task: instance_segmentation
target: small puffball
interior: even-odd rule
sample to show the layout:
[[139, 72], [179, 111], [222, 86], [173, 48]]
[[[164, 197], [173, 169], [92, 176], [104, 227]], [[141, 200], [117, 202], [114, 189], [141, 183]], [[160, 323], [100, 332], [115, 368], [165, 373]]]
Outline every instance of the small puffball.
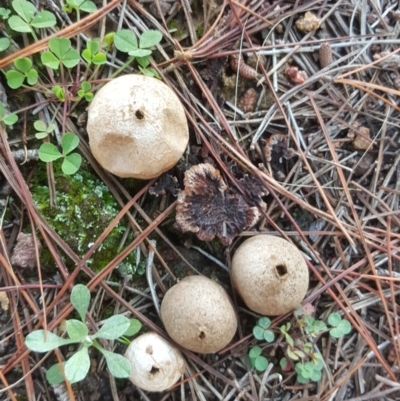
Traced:
[[236, 251], [232, 260], [232, 281], [242, 299], [249, 309], [261, 314], [274, 316], [287, 313], [298, 307], [306, 294], [309, 282], [309, 274], [307, 265], [300, 251], [292, 244], [284, 239], [268, 235], [257, 235], [244, 241]]
[[164, 391], [176, 383], [185, 371], [185, 362], [180, 351], [167, 342], [164, 338], [155, 333], [145, 333], [133, 340], [126, 351], [125, 356], [130, 362], [131, 368], [130, 380], [138, 387], [144, 390], [154, 392]]
[[185, 278], [169, 289], [165, 295], [161, 305], [161, 315], [165, 328], [169, 335], [176, 343], [189, 350], [200, 353], [212, 353], [217, 352], [227, 346], [234, 336], [237, 329], [237, 318], [231, 301], [224, 288], [207, 277], [194, 275]]
[[189, 137], [188, 126], [183, 106], [175, 93], [165, 84], [157, 79], [138, 74], [128, 74], [111, 80], [96, 93], [88, 109], [88, 117], [87, 130], [89, 138], [89, 143], [92, 154], [103, 168], [120, 177], [130, 177], [140, 179], [150, 179], [158, 176], [175, 166], [186, 149]]

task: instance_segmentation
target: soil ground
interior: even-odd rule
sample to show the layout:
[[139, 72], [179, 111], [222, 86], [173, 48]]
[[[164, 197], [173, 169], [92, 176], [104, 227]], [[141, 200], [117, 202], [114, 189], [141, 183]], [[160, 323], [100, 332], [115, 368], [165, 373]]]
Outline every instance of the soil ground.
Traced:
[[[400, 59], [399, 52], [400, 10], [398, 0], [289, 1], [247, 0], [146, 0], [84, 1], [30, 0], [34, 13], [21, 11], [19, 1], [0, 3], [0, 101], [3, 111], [0, 116], [0, 400], [168, 401], [288, 400], [400, 400], [399, 256], [400, 134]], [[49, 354], [30, 352], [23, 343], [30, 332], [44, 327], [61, 335], [63, 319], [77, 318], [69, 299], [74, 284], [86, 284], [93, 297], [86, 319], [91, 332], [107, 317], [121, 313], [144, 323], [141, 332], [154, 331], [166, 337], [157, 309], [166, 291], [184, 277], [201, 273], [222, 285], [232, 299], [240, 327], [229, 345], [218, 353], [202, 355], [182, 350], [187, 364], [186, 372], [173, 388], [157, 394], [141, 390], [125, 379], [115, 379], [107, 369], [102, 354], [93, 349], [90, 353], [90, 372], [83, 381], [73, 384], [49, 385], [44, 374], [58, 360], [67, 360], [78, 348], [66, 345]], [[141, 71], [148, 74], [155, 74], [175, 92], [184, 107], [189, 125], [189, 144], [176, 166], [160, 177], [149, 181], [116, 177], [102, 169], [90, 151], [86, 128], [87, 110], [91, 97], [81, 93], [83, 81], [91, 84], [86, 92], [94, 94], [113, 77]], [[301, 250], [310, 274], [308, 290], [297, 315], [291, 312], [270, 318], [274, 341], [256, 340], [252, 331], [262, 316], [246, 307], [233, 286], [230, 275], [233, 254], [244, 240], [259, 233], [283, 237]], [[77, 174], [64, 175], [60, 160], [47, 163], [39, 159], [38, 148], [46, 141], [59, 147], [66, 131], [79, 137], [77, 152], [83, 159]], [[150, 65], [146, 68], [116, 46], [111, 33], [126, 30], [139, 37], [147, 30], [161, 31], [162, 41], [151, 49]], [[75, 66], [48, 67], [42, 57], [53, 37], [68, 38], [79, 59]], [[316, 354], [321, 354], [324, 362], [316, 375], [302, 381], [295, 364], [316, 363]], [[338, 338], [329, 334], [329, 316], [336, 313], [352, 325]], [[96, 37], [105, 60], [97, 64], [80, 55]], [[24, 82], [14, 89], [8, 71], [17, 70], [20, 58], [28, 58], [33, 65], [20, 73]], [[184, 176], [201, 164], [214, 173], [198, 173], [194, 179], [200, 194], [191, 194]], [[56, 25], [49, 27], [34, 26], [34, 15], [42, 11], [53, 13]], [[258, 346], [269, 364], [260, 368], [249, 355]], [[105, 340], [102, 346], [123, 355], [127, 345]], [[54, 128], [38, 140], [37, 119]], [[310, 329], [310, 322], [324, 322], [327, 330]], [[38, 72], [34, 85], [29, 82], [30, 67]], [[183, 208], [188, 225], [179, 224], [179, 215]], [[18, 118], [13, 124], [5, 118], [14, 112]]]

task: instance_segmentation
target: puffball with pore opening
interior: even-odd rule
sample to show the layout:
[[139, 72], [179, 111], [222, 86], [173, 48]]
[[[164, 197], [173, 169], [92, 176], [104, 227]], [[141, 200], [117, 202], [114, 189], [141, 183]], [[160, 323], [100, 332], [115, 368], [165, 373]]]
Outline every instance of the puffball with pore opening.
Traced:
[[213, 353], [219, 351], [230, 343], [237, 329], [237, 319], [230, 299], [223, 287], [210, 279], [203, 276], [190, 276], [185, 278], [168, 290], [163, 299], [161, 307], [161, 316], [166, 330], [171, 338], [178, 344], [192, 351], [200, 353]]
[[239, 294], [248, 308], [262, 315], [281, 315], [299, 307], [307, 291], [309, 282], [309, 274], [307, 265], [301, 253], [295, 246], [284, 239], [268, 235], [257, 235], [244, 241], [235, 252], [232, 261], [232, 281]]
[[155, 333], [145, 333], [133, 340], [126, 351], [125, 356], [130, 362], [131, 366], [131, 373], [129, 379], [138, 387], [144, 390], [156, 392], [165, 390], [174, 385], [185, 371], [185, 362], [180, 351], [175, 348], [159, 335]]
[[103, 168], [120, 177], [131, 177], [141, 179], [149, 179], [157, 177], [174, 166], [179, 160], [187, 146], [189, 137], [188, 126], [183, 106], [174, 92], [160, 80], [142, 75], [129, 74], [114, 79], [107, 83], [97, 92], [89, 106], [87, 128], [90, 148], [94, 157]]

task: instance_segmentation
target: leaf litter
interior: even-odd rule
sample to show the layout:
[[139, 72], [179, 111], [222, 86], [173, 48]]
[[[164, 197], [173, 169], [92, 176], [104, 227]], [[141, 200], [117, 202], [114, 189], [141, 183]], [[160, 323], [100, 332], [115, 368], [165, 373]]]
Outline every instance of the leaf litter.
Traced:
[[[176, 178], [165, 184], [166, 198], [147, 195], [154, 182], [134, 189], [99, 170], [87, 149], [85, 136], [81, 136], [83, 156], [97, 172], [126, 213], [126, 226], [136, 234], [131, 249], [139, 249], [144, 260], [148, 254], [148, 237], [153, 231], [157, 238], [157, 255], [152, 272], [160, 295], [174, 282], [173, 266], [168, 266], [163, 256], [167, 251], [176, 253], [190, 268], [201, 269], [182, 256], [176, 246], [185, 240], [171, 230], [175, 200], [168, 188], [177, 181], [184, 188], [184, 174], [194, 166], [212, 161], [222, 180], [221, 188], [240, 200], [241, 213], [256, 206], [251, 203], [251, 187], [239, 184], [244, 175], [256, 178], [263, 191], [254, 197], [266, 205], [227, 237], [221, 234], [222, 242], [201, 242], [193, 235], [190, 240], [203, 247], [205, 255], [227, 263], [241, 237], [260, 232], [287, 236], [300, 248], [308, 259], [312, 277], [306, 302], [311, 302], [319, 320], [336, 311], [350, 320], [353, 332], [338, 342], [319, 339], [318, 344], [326, 362], [318, 384], [298, 384], [294, 375], [280, 369], [273, 356], [282, 352], [279, 342], [267, 348], [273, 366], [264, 374], [249, 370], [241, 358], [251, 341], [251, 333], [257, 319], [239, 304], [235, 303], [242, 327], [227, 353], [202, 359], [187, 354], [188, 367], [185, 384], [163, 395], [164, 399], [190, 399], [225, 400], [241, 398], [252, 400], [320, 399], [325, 400], [397, 399], [399, 395], [400, 335], [397, 319], [399, 304], [399, 198], [400, 190], [398, 113], [399, 109], [398, 37], [399, 23], [397, 2], [310, 2], [306, 4], [287, 1], [271, 2], [203, 2], [202, 7], [185, 1], [170, 14], [152, 16], [149, 4], [128, 1], [122, 6], [115, 0], [99, 10], [97, 24], [88, 29], [83, 21], [96, 21], [91, 14], [77, 21], [74, 14], [65, 14], [57, 2], [42, 4], [40, 10], [56, 10], [61, 36], [68, 36], [76, 47], [76, 35], [82, 32], [82, 41], [106, 31], [107, 26], [120, 26], [140, 33], [145, 29], [156, 29], [163, 33], [163, 42], [153, 63], [163, 80], [173, 86], [184, 102], [191, 124], [191, 145], [188, 153], [171, 174]], [[26, 355], [20, 338], [21, 328], [38, 322], [37, 317], [45, 315], [48, 329], [54, 330], [71, 311], [63, 296], [70, 286], [64, 263], [65, 257], [73, 262], [81, 279], [99, 294], [89, 314], [100, 316], [105, 313], [105, 305], [134, 314], [152, 330], [161, 333], [162, 326], [148, 295], [150, 284], [143, 286], [134, 281], [114, 282], [106, 277], [120, 262], [119, 258], [110, 261], [103, 272], [94, 273], [85, 263], [112, 228], [113, 222], [85, 255], [75, 255], [33, 207], [28, 185], [32, 164], [16, 165], [11, 152], [35, 145], [27, 140], [22, 124], [19, 136], [11, 129], [1, 135], [0, 186], [9, 186], [29, 217], [32, 235], [45, 232], [43, 246], [53, 249], [53, 263], [63, 279], [61, 285], [39, 270], [17, 277], [8, 264], [0, 283], [9, 294], [9, 309], [1, 314], [2, 326], [14, 341], [8, 342], [3, 372], [3, 388], [16, 383], [21, 376], [15, 375], [21, 367], [25, 378], [19, 385], [28, 394], [35, 394], [30, 370], [35, 364]], [[44, 102], [39, 95], [30, 95], [34, 109], [23, 110], [29, 106], [8, 91], [4, 107], [28, 122], [34, 110], [48, 126], [56, 115], [57, 130], [80, 132], [73, 114], [65, 115], [55, 99]], [[30, 224], [5, 195], [1, 201], [7, 211], [1, 218], [5, 241], [1, 242], [3, 256], [16, 245], [15, 229], [25, 230]], [[44, 27], [38, 33], [44, 41], [18, 42], [0, 61], [0, 68], [6, 68], [18, 56], [29, 57], [47, 49], [47, 39], [54, 31]], [[288, 149], [293, 149], [290, 158], [278, 157], [279, 168], [274, 171], [273, 158], [265, 150], [265, 144], [275, 135], [284, 136]], [[110, 52], [107, 65], [93, 71], [92, 82], [110, 77], [125, 61], [118, 52]], [[120, 391], [114, 383], [104, 391], [115, 399], [127, 399], [131, 396], [153, 399], [150, 395], [128, 386]], [[254, 64], [249, 80], [237, 70], [249, 65], [250, 57], [265, 61]], [[198, 145], [208, 150], [206, 156], [189, 152]], [[27, 313], [20, 314], [19, 297], [24, 297]], [[96, 370], [103, 373], [105, 365], [99, 358]], [[326, 61], [320, 48], [327, 50], [328, 43], [330, 50]], [[80, 397], [69, 389], [70, 400]], [[209, 274], [219, 274], [216, 263]], [[357, 143], [356, 139], [370, 142], [373, 146]], [[230, 287], [229, 277], [223, 276], [225, 286]], [[9, 291], [22, 282], [23, 288]], [[55, 188], [49, 173], [49, 186]], [[160, 201], [168, 203], [159, 209]], [[39, 76], [40, 85], [47, 83]]]

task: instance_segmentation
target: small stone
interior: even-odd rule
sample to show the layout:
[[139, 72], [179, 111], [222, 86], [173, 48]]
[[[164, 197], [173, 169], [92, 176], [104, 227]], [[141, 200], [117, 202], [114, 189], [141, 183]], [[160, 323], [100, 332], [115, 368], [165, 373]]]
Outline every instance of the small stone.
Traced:
[[[27, 268], [32, 268], [36, 267], [36, 258], [35, 245], [33, 235], [29, 233], [27, 234], [20, 232], [17, 238], [17, 243], [13, 250], [11, 258], [11, 262], [14, 267]], [[42, 247], [40, 242], [37, 240], [38, 250], [39, 256]]]
[[316, 30], [320, 27], [320, 20], [317, 16], [310, 12], [306, 12], [304, 16], [305, 17], [300, 18], [295, 22], [296, 26], [299, 31], [307, 33]]
[[354, 125], [364, 136], [360, 135], [355, 131], [349, 131], [348, 136], [350, 138], [354, 138], [352, 144], [353, 142], [353, 147], [358, 150], [367, 150], [371, 148], [372, 147], [371, 142], [371, 141], [365, 138], [370, 138], [370, 132], [369, 128], [361, 126], [360, 125], [357, 121]]
[[289, 67], [285, 69], [285, 73], [289, 78], [292, 83], [297, 84], [303, 84], [308, 78], [307, 74], [305, 71], [301, 71], [296, 67]]

